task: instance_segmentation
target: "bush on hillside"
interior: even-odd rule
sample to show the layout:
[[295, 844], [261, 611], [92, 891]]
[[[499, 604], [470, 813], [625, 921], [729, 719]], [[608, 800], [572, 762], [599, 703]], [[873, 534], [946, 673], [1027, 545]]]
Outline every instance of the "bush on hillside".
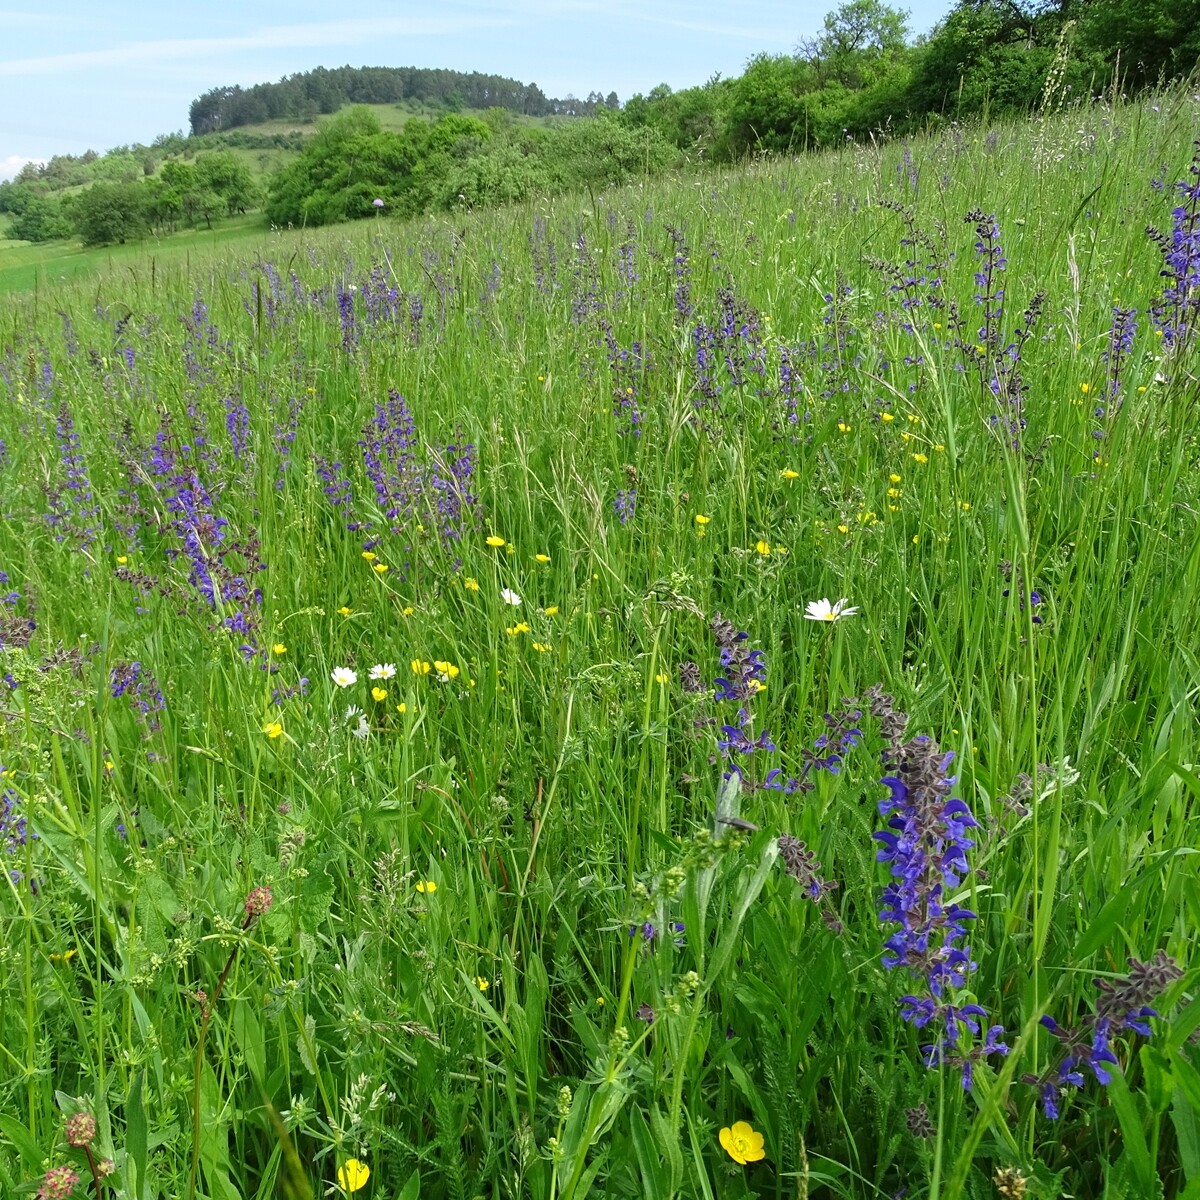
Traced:
[[10, 222], [8, 236], [13, 239], [38, 243], [71, 237], [74, 231], [71, 222], [56, 200], [34, 196]]

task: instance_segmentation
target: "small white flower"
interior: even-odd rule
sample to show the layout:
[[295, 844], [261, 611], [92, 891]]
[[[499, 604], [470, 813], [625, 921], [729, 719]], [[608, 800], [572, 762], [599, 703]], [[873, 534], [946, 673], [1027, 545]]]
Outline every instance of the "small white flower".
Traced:
[[332, 680], [338, 686], [343, 688], [351, 686], [357, 682], [357, 673], [348, 667], [336, 667], [331, 673]]
[[833, 622], [847, 616], [856, 615], [859, 611], [857, 607], [851, 606], [846, 598], [839, 599], [834, 605], [825, 597], [818, 601], [812, 601], [807, 604], [805, 615], [805, 619], [820, 621]]
[[352, 704], [347, 707], [344, 716], [344, 720], [349, 722], [361, 717], [364, 714], [358, 706]]
[[370, 733], [370, 728], [367, 719], [365, 715], [360, 714], [357, 725], [351, 731], [352, 735], [361, 740], [367, 738]]
[[368, 676], [372, 680], [384, 680], [393, 678], [396, 674], [396, 669], [395, 664], [387, 663], [372, 665]]
[[507, 588], [503, 588], [500, 594], [502, 599], [505, 603], [515, 607], [521, 605], [522, 601], [521, 597], [514, 590]]

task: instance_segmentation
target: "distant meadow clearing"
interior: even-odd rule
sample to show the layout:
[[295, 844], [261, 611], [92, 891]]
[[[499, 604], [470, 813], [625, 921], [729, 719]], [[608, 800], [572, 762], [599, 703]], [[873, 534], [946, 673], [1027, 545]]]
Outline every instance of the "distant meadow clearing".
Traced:
[[0, 301], [0, 831], [8, 882], [0, 902], [0, 1194], [48, 1198], [489, 1197], [1200, 1197], [1200, 1006], [1197, 979], [1200, 623], [1200, 100], [1182, 92], [1158, 102], [1084, 108], [1014, 126], [973, 128], [501, 211], [271, 235], [184, 264], [140, 263]]

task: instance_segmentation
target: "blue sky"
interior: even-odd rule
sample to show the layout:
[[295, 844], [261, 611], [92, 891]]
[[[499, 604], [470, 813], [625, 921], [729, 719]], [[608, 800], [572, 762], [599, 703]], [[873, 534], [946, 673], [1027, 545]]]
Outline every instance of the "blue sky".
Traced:
[[[117, 2], [98, 4], [89, 0], [0, 0], [0, 178], [11, 176], [24, 160], [151, 140], [160, 133], [186, 129], [190, 100], [214, 86], [268, 81], [318, 66], [413, 65], [493, 72], [537, 84], [550, 96], [616, 90], [621, 99], [664, 82], [676, 88], [701, 83], [713, 74], [735, 75], [755, 52], [790, 53], [801, 36], [815, 32], [836, 0], [739, 2], [734, 0], [436, 0], [332, 4], [307, 0]], [[924, 32], [949, 9], [951, 0], [910, 0], [912, 28]]]

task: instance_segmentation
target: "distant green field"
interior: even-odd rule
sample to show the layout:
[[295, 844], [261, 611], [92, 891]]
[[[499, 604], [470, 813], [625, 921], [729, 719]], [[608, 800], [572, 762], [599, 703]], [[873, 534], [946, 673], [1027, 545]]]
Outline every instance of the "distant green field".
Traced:
[[204, 257], [219, 249], [251, 247], [257, 239], [267, 246], [272, 236], [260, 213], [225, 220], [213, 230], [197, 229], [123, 245], [86, 249], [77, 242], [55, 242], [40, 245], [0, 239], [0, 295], [45, 290], [64, 283], [77, 283], [92, 275], [110, 275], [127, 272], [148, 276], [165, 267], [174, 269], [186, 264], [192, 256]]

